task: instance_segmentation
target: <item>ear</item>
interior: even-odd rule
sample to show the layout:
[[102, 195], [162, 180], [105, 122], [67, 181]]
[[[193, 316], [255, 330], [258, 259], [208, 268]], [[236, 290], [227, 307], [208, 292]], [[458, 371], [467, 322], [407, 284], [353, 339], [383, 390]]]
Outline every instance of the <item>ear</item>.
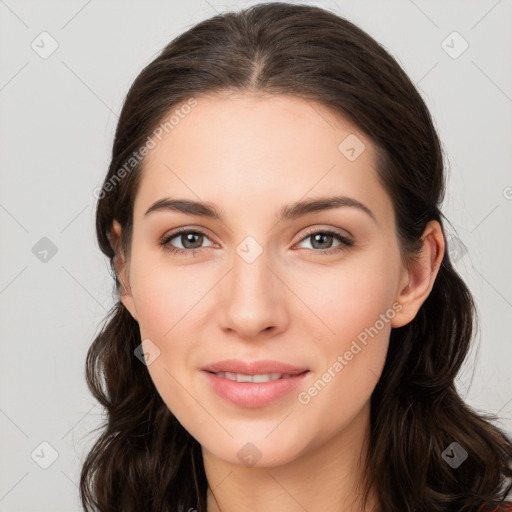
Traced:
[[138, 321], [137, 313], [128, 278], [129, 274], [129, 267], [126, 256], [122, 248], [121, 239], [121, 235], [122, 229], [120, 223], [114, 219], [109, 237], [110, 244], [115, 254], [113, 261], [116, 274], [120, 283], [120, 299], [122, 303], [130, 313], [135, 320]]
[[420, 253], [417, 258], [413, 259], [408, 266], [404, 269], [401, 281], [399, 287], [399, 294], [395, 300], [403, 307], [395, 316], [391, 323], [392, 327], [401, 327], [412, 321], [423, 303], [427, 298], [431, 291], [438, 273], [444, 255], [445, 247], [445, 241], [440, 224], [436, 221], [429, 221], [422, 236], [423, 244]]

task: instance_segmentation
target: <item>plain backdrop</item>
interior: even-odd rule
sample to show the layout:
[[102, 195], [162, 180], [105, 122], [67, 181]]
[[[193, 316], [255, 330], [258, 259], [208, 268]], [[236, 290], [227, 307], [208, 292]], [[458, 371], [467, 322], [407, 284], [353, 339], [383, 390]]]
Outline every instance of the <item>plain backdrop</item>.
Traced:
[[[67, 2], [0, 0], [0, 152], [1, 174], [0, 197], [1, 256], [0, 273], [1, 350], [0, 367], [0, 512], [71, 512], [80, 510], [77, 486], [81, 461], [95, 437], [87, 434], [102, 421], [102, 413], [86, 387], [84, 376], [85, 355], [104, 316], [113, 303], [113, 284], [106, 261], [97, 246], [94, 230], [95, 188], [101, 184], [108, 165], [114, 131], [124, 96], [135, 77], [170, 40], [196, 23], [222, 11], [243, 8], [256, 2], [84, 0]], [[499, 425], [512, 433], [512, 266], [511, 222], [512, 218], [512, 30], [512, 2], [503, 0], [455, 1], [342, 1], [304, 2], [330, 8], [365, 29], [395, 56], [418, 87], [432, 113], [446, 152], [448, 189], [443, 211], [452, 224], [449, 233], [455, 264], [475, 295], [480, 313], [480, 332], [456, 386], [473, 408], [500, 415]]]

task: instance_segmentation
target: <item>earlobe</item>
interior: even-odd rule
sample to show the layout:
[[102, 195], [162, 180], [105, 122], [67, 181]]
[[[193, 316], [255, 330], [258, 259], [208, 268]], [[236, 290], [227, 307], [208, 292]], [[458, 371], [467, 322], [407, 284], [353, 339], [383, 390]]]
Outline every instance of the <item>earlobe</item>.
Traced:
[[120, 283], [119, 298], [122, 303], [136, 321], [138, 321], [138, 318], [134, 300], [132, 294], [130, 286], [126, 284], [126, 281], [124, 277], [124, 270], [122, 274], [118, 274], [118, 278]]
[[118, 280], [120, 284], [119, 297], [122, 303], [136, 321], [138, 320], [136, 309], [129, 282], [127, 278], [128, 273], [128, 264], [122, 248], [121, 239], [121, 226], [115, 218], [108, 238], [114, 253], [113, 263]]
[[129, 312], [134, 319], [134, 320], [138, 322], [138, 317], [134, 301], [130, 291], [126, 290], [121, 282], [120, 300], [124, 306]]
[[435, 221], [430, 221], [427, 225], [422, 237], [423, 245], [417, 258], [411, 260], [407, 269], [404, 269], [404, 274], [396, 301], [401, 304], [402, 308], [391, 323], [392, 327], [400, 327], [409, 323], [413, 320], [421, 306], [427, 298], [431, 291], [438, 273], [444, 255], [445, 245], [444, 236], [439, 222]]

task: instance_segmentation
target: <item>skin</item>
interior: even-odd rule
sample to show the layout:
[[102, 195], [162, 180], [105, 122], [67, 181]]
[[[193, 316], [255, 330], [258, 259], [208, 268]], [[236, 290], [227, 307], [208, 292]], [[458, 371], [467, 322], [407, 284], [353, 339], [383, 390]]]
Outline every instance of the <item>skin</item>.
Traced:
[[[363, 474], [359, 464], [369, 433], [370, 398], [384, 366], [391, 328], [409, 324], [432, 289], [444, 252], [444, 240], [439, 224], [433, 220], [425, 229], [423, 249], [416, 261], [404, 266], [397, 238], [392, 201], [378, 181], [374, 148], [368, 138], [351, 124], [319, 104], [288, 96], [235, 94], [196, 97], [198, 104], [150, 153], [145, 162], [141, 185], [135, 200], [132, 242], [129, 255], [117, 250], [115, 265], [123, 286], [120, 299], [140, 325], [141, 340], [149, 339], [161, 352], [147, 368], [165, 404], [202, 447], [208, 486], [208, 512], [279, 510], [285, 512], [320, 510], [327, 512], [360, 511], [358, 484]], [[200, 367], [226, 358], [279, 360], [311, 369], [300, 388], [266, 407], [244, 408], [223, 400], [208, 385]], [[349, 348], [354, 340], [390, 309], [395, 314], [307, 405], [298, 402], [298, 393], [309, 389]], [[312, 213], [296, 220], [276, 222], [280, 208], [295, 201], [334, 195], [350, 196], [370, 208], [376, 220], [355, 207], [344, 207]], [[224, 210], [225, 222], [169, 211], [145, 212], [155, 201], [167, 197], [209, 201]], [[183, 226], [206, 233], [191, 240], [179, 235], [171, 240], [174, 247], [202, 247], [195, 255], [174, 255], [159, 245], [159, 239]], [[355, 245], [329, 255], [320, 254], [341, 244], [336, 238], [315, 244], [315, 236], [305, 237], [307, 228], [330, 229], [353, 238]], [[351, 133], [365, 144], [365, 150], [352, 162], [337, 147]], [[235, 249], [250, 234], [264, 252], [250, 264]], [[250, 441], [262, 454], [254, 466], [244, 465], [237, 454]], [[116, 242], [123, 228], [115, 220], [111, 234]], [[378, 506], [374, 492], [365, 511]]]

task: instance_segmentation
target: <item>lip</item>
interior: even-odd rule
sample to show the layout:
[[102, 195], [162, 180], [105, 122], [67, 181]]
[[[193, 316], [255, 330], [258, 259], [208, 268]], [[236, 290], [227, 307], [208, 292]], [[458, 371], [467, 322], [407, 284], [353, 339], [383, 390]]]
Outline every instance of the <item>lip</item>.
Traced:
[[218, 373], [219, 372], [228, 372], [249, 375], [272, 373], [290, 374], [295, 375], [302, 373], [308, 370], [308, 368], [300, 367], [278, 361], [268, 360], [252, 361], [254, 362], [232, 359], [226, 359], [228, 360], [219, 361], [201, 368], [201, 370]]
[[262, 383], [241, 382], [233, 381], [224, 377], [220, 377], [209, 371], [203, 370], [200, 372], [205, 375], [209, 384], [218, 395], [228, 401], [238, 406], [248, 408], [254, 408], [263, 407], [272, 403], [288, 394], [303, 382], [305, 378], [310, 372], [307, 370], [302, 373], [288, 377]]

